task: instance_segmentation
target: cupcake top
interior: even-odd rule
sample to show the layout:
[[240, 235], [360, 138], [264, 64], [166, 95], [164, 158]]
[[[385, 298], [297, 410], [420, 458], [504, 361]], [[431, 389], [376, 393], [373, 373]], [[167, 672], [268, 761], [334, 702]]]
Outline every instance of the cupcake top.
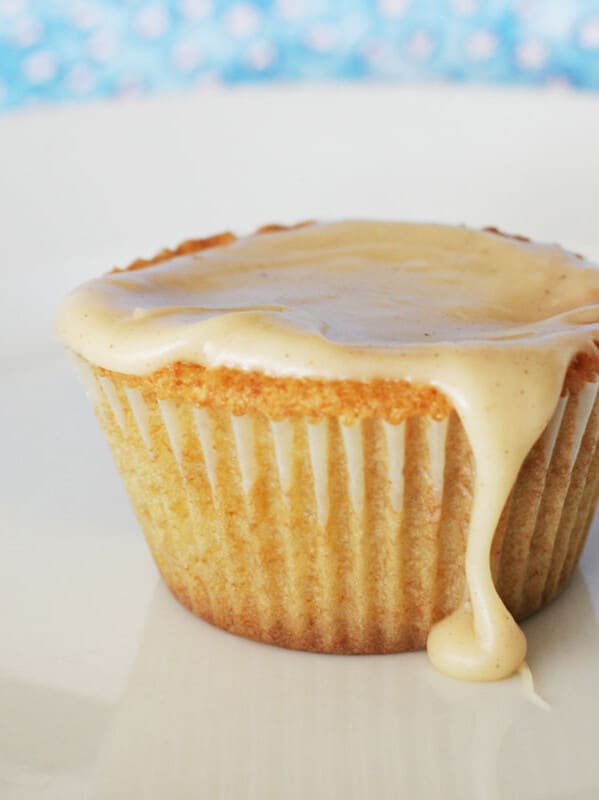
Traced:
[[440, 225], [363, 222], [326, 224], [313, 224], [290, 230], [250, 236], [137, 269], [112, 273], [83, 285], [67, 298], [59, 315], [59, 332], [70, 347], [96, 365], [128, 374], [146, 374], [175, 361], [260, 371], [270, 375], [362, 380], [407, 377], [404, 362], [410, 352], [420, 361], [430, 353], [476, 346], [489, 350], [575, 332], [599, 320], [599, 312], [580, 313], [580, 308], [599, 301], [599, 279], [594, 267], [557, 247], [542, 246], [490, 232]]
[[554, 246], [537, 245], [518, 237], [443, 225], [365, 222], [308, 225], [236, 239], [228, 234], [208, 248], [199, 243], [113, 273], [83, 285], [65, 299], [58, 318], [58, 332], [71, 349], [95, 365], [118, 372], [145, 375], [177, 362], [188, 362], [210, 368], [228, 367], [241, 372], [255, 371], [280, 378], [368, 381], [382, 379], [435, 387], [446, 395], [460, 416], [473, 451], [476, 475], [466, 558], [467, 599], [459, 610], [432, 628], [427, 648], [434, 665], [454, 677], [488, 680], [508, 676], [522, 665], [526, 649], [525, 638], [496, 593], [490, 570], [490, 549], [497, 522], [525, 457], [547, 425], [557, 405], [569, 364], [580, 353], [598, 363], [594, 339], [599, 336], [599, 271], [583, 259]]

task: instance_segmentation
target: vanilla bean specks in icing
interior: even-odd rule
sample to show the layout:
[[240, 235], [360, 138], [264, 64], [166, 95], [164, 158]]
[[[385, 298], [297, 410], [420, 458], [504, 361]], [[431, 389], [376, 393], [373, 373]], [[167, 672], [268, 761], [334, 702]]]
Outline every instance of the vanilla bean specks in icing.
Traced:
[[69, 347], [95, 365], [126, 374], [146, 374], [177, 361], [261, 371], [269, 375], [353, 380], [400, 379], [437, 387], [449, 397], [463, 423], [474, 456], [475, 484], [465, 562], [467, 595], [461, 608], [432, 627], [427, 646], [432, 663], [444, 673], [463, 679], [490, 680], [512, 675], [525, 660], [526, 638], [498, 596], [491, 576], [490, 550], [497, 523], [523, 461], [556, 409], [569, 363], [579, 353], [595, 354], [594, 338], [599, 337], [599, 269], [558, 247], [539, 245], [485, 231], [438, 225], [357, 221], [311, 225], [297, 229], [243, 238], [227, 245], [176, 258], [137, 271], [113, 273], [83, 285], [65, 299], [58, 318], [58, 332]]

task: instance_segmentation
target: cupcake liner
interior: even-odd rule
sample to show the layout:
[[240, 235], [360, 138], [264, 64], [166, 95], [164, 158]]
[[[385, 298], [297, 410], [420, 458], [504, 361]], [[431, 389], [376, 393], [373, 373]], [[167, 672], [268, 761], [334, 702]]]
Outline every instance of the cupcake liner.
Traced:
[[[108, 439], [157, 566], [174, 594], [191, 610], [216, 625], [247, 637], [292, 648], [341, 653], [381, 653], [423, 648], [431, 625], [457, 607], [464, 595], [464, 556], [473, 489], [472, 454], [457, 414], [440, 422], [417, 416], [395, 426], [374, 417], [349, 426], [336, 418], [271, 420], [259, 413], [235, 417], [223, 408], [201, 408], [186, 402], [160, 399], [125, 376], [109, 375], [77, 358], [79, 371]], [[550, 424], [525, 460], [496, 531], [490, 560], [498, 591], [516, 618], [524, 618], [552, 599], [565, 584], [578, 562], [591, 522], [599, 487], [599, 420], [598, 383], [587, 383], [576, 393], [561, 398]]]

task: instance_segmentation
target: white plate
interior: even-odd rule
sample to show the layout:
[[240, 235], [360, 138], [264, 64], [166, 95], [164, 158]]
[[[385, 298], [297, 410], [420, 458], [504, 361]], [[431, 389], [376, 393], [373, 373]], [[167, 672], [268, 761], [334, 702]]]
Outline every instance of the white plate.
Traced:
[[548, 713], [532, 702], [519, 677], [494, 685], [462, 684], [436, 674], [423, 654], [349, 658], [286, 652], [233, 637], [194, 619], [160, 584], [94, 418], [61, 349], [51, 341], [48, 325], [61, 291], [97, 271], [182, 238], [227, 227], [244, 229], [268, 220], [323, 216], [421, 217], [505, 226], [598, 255], [599, 104], [595, 97], [453, 90], [331, 89], [220, 93], [14, 116], [0, 126], [1, 316], [3, 327], [0, 408], [5, 426], [0, 453], [0, 797], [10, 800], [161, 799], [255, 800], [354, 798], [579, 800], [599, 797], [599, 761], [595, 752], [599, 715], [599, 537], [595, 535], [569, 588], [552, 606], [526, 623], [530, 663], [539, 693], [552, 707]]

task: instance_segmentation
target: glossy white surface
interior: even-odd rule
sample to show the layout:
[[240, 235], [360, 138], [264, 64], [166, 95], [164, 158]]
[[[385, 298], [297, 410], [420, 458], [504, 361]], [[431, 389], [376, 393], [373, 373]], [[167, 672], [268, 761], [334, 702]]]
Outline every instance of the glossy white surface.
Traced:
[[[435, 673], [423, 654], [349, 658], [285, 652], [235, 638], [203, 624], [178, 605], [159, 582], [96, 423], [69, 361], [50, 339], [48, 324], [61, 291], [106, 266], [191, 235], [229, 226], [245, 229], [273, 217], [288, 221], [307, 216], [405, 216], [497, 225], [558, 241], [598, 258], [599, 98], [446, 91], [324, 91], [293, 96], [245, 93], [21, 115], [3, 121], [0, 130], [0, 202], [2, 266], [0, 408], [5, 425], [0, 458], [0, 797], [9, 800], [115, 800], [207, 797], [214, 800], [398, 797], [468, 800], [590, 800], [599, 796], [599, 765], [595, 745], [599, 724], [599, 530], [592, 539], [571, 587], [548, 609], [524, 624], [537, 691], [553, 708], [547, 713], [530, 702], [519, 678], [492, 685], [461, 684]], [[258, 124], [270, 108], [272, 125]], [[320, 120], [300, 132], [299, 122]]]

